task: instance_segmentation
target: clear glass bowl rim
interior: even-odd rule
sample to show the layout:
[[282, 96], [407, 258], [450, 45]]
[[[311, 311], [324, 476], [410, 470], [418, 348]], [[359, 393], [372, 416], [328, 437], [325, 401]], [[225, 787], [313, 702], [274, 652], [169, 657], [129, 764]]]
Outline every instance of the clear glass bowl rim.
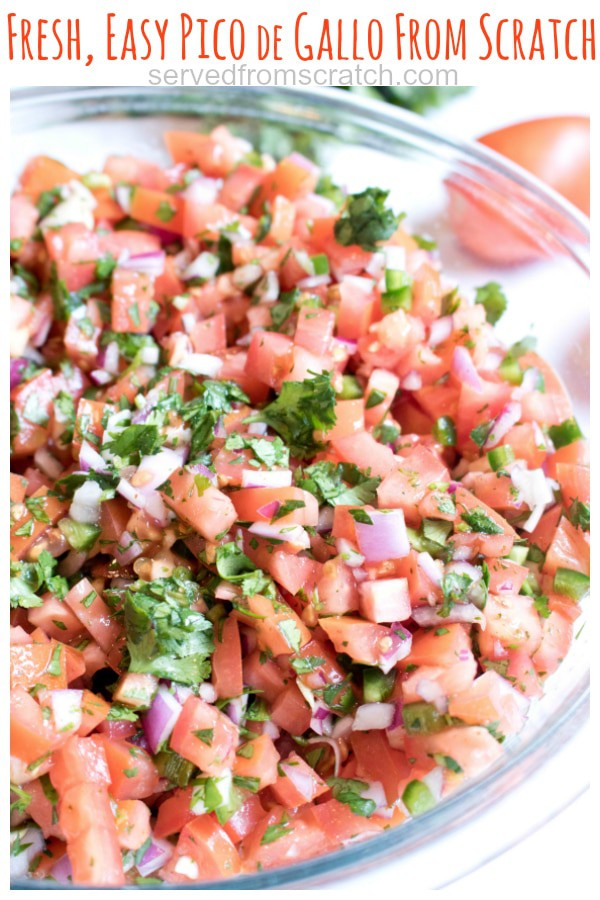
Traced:
[[[569, 227], [568, 237], [545, 226], [574, 262], [589, 274], [589, 221], [581, 212], [530, 174], [481, 145], [446, 136], [415, 114], [329, 88], [315, 89], [261, 88], [151, 88], [131, 87], [59, 88], [27, 88], [13, 90], [11, 100], [12, 131], [18, 133], [34, 128], [111, 115], [192, 115], [196, 112], [233, 117], [256, 118], [263, 116], [276, 123], [296, 128], [304, 127], [335, 135], [330, 113], [373, 134], [400, 138], [420, 151], [443, 158], [485, 184], [487, 174], [503, 176], [519, 186], [522, 197], [531, 199], [539, 210], [540, 204]], [[428, 844], [432, 844], [488, 808], [505, 789], [512, 790], [579, 731], [589, 717], [589, 667], [585, 668], [544, 728], [516, 749], [507, 748], [502, 760], [430, 812], [395, 829], [338, 851], [285, 867], [224, 880], [185, 885], [127, 885], [127, 890], [256, 890], [317, 885], [380, 864], [398, 860]], [[87, 888], [19, 878], [11, 883], [12, 889], [81, 890]], [[215, 102], [217, 94], [228, 94], [226, 110]], [[497, 184], [489, 180], [489, 188], [497, 191]]]

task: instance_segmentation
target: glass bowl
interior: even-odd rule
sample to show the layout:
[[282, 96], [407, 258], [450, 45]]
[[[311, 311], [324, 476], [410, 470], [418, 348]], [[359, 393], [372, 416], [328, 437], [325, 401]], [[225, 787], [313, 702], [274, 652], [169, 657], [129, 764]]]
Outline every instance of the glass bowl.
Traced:
[[[510, 305], [499, 326], [500, 336], [509, 343], [530, 332], [538, 336], [538, 350], [558, 369], [570, 391], [580, 423], [586, 428], [589, 420], [589, 222], [575, 209], [523, 171], [480, 146], [445, 137], [417, 116], [331, 89], [307, 90], [248, 88], [160, 89], [94, 88], [16, 90], [12, 102], [12, 175], [15, 180], [26, 158], [36, 154], [53, 155], [77, 171], [100, 168], [107, 153], [129, 153], [167, 162], [161, 132], [174, 127], [205, 131], [224, 121], [238, 134], [280, 157], [294, 148], [314, 158], [340, 183], [355, 191], [374, 185], [390, 189], [392, 205], [407, 212], [410, 229], [436, 239], [445, 273], [466, 290], [493, 280], [502, 282]], [[579, 636], [558, 672], [549, 679], [544, 697], [533, 704], [524, 730], [506, 743], [503, 759], [428, 813], [369, 840], [305, 862], [224, 881], [192, 885], [195, 889], [251, 890], [345, 884], [355, 885], [366, 870], [370, 886], [376, 876], [389, 876], [410, 887], [441, 888], [509, 847], [554, 815], [586, 788], [588, 767], [580, 762], [588, 711], [589, 669], [589, 629], [580, 630], [586, 613], [578, 620]], [[458, 243], [448, 215], [448, 184], [464, 184], [473, 196], [484, 196], [493, 216], [506, 217], [506, 210], [537, 248], [537, 259], [518, 265], [498, 265], [475, 257]], [[61, 884], [31, 880], [13, 883], [14, 888], [65, 889]]]

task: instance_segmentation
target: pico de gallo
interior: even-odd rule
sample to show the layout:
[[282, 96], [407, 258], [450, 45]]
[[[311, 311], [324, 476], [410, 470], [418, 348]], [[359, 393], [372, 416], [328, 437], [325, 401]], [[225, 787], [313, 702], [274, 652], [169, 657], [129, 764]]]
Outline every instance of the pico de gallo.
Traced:
[[375, 836], [429, 811], [466, 781], [496, 762], [569, 649], [589, 582], [589, 454], [563, 383], [528, 338], [506, 348], [494, 329], [508, 302], [496, 281], [466, 292], [443, 275], [434, 241], [412, 232], [380, 188], [349, 194], [298, 152], [275, 162], [221, 125], [209, 134], [172, 131], [164, 136], [172, 162], [165, 166], [129, 156], [109, 156], [102, 171], [78, 172], [42, 155], [27, 162], [11, 201], [11, 828], [12, 876], [96, 886], [202, 882], [289, 865]]

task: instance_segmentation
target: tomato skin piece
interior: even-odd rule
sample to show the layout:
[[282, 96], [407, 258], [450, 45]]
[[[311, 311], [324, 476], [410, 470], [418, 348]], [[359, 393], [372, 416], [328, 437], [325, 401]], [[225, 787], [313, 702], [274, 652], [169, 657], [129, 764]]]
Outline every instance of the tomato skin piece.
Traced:
[[[224, 770], [233, 766], [238, 737], [238, 730], [228, 717], [213, 706], [194, 696], [190, 696], [186, 701], [172, 733], [170, 744], [173, 750], [196, 765], [207, 775], [219, 775]], [[203, 731], [212, 729], [213, 735], [209, 745], [194, 734], [194, 731]]]
[[564, 116], [541, 118], [520, 122], [488, 133], [477, 139], [480, 143], [510, 159], [542, 180], [561, 194], [588, 216], [590, 212], [590, 119], [583, 116]]
[[[159, 871], [161, 875], [168, 883], [187, 883], [198, 880], [212, 880], [233, 876], [241, 870], [240, 858], [235, 846], [223, 828], [209, 814], [196, 817], [184, 827], [179, 837], [175, 851], [168, 864]], [[194, 864], [197, 875], [192, 873], [195, 869], [189, 865], [185, 868], [186, 874], [178, 870], [178, 861], [185, 857]]]
[[77, 883], [98, 886], [122, 886], [124, 882], [123, 866], [115, 821], [111, 809], [109, 796], [105, 786], [89, 783], [82, 783], [68, 789], [61, 797], [59, 812], [59, 823], [67, 839], [67, 850], [73, 873], [73, 881]]

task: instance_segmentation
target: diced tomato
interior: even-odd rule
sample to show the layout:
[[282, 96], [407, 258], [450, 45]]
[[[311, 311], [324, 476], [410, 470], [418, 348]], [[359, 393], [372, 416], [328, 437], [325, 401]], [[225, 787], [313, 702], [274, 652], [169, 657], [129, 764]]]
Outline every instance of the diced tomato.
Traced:
[[67, 839], [67, 852], [71, 863], [74, 882], [97, 886], [122, 886], [124, 882], [123, 866], [115, 820], [106, 788], [96, 783], [81, 783], [68, 789], [62, 794], [59, 813], [59, 823]]
[[111, 321], [112, 329], [117, 332], [145, 334], [149, 331], [152, 325], [152, 317], [151, 313], [153, 298], [152, 279], [145, 273], [132, 271], [117, 267], [112, 274], [112, 288]]
[[234, 774], [242, 778], [256, 779], [260, 790], [275, 783], [278, 778], [278, 767], [280, 756], [275, 747], [271, 738], [264, 734], [256, 738], [249, 740], [238, 749], [233, 768]]
[[219, 534], [226, 533], [236, 520], [237, 516], [235, 507], [229, 497], [214, 487], [198, 486], [194, 474], [188, 470], [182, 468], [173, 472], [159, 492], [165, 503], [172, 509], [186, 522], [208, 540], [214, 541]]
[[122, 800], [117, 802], [117, 807], [115, 817], [116, 826], [119, 843], [122, 849], [136, 851], [151, 837], [150, 814], [150, 808], [141, 800]]
[[168, 882], [185, 884], [186, 882], [204, 880], [208, 881], [235, 875], [240, 871], [241, 865], [240, 858], [234, 844], [225, 831], [214, 819], [206, 815], [196, 817], [184, 827], [179, 837], [175, 851], [167, 865], [161, 869], [161, 875]]
[[105, 652], [109, 651], [119, 635], [121, 628], [110, 609], [87, 578], [83, 578], [65, 595], [65, 602], [86, 629]]
[[294, 809], [312, 801], [329, 790], [328, 786], [308, 764], [296, 753], [291, 753], [287, 758], [279, 763], [277, 778], [272, 787], [272, 791], [278, 803], [289, 809]]
[[17, 687], [10, 691], [10, 745], [11, 755], [26, 764], [32, 773], [30, 781], [36, 777], [35, 767], [34, 763], [42, 762], [51, 752], [55, 739], [53, 729], [43, 717], [41, 707], [31, 695], [22, 687]]
[[110, 793], [116, 800], [132, 800], [144, 798], [154, 793], [158, 785], [158, 773], [150, 756], [141, 748], [126, 741], [112, 739], [105, 735], [95, 735], [92, 739], [102, 747], [104, 751], [110, 775]]
[[233, 617], [229, 617], [215, 628], [215, 647], [212, 658], [212, 680], [219, 698], [233, 698], [242, 694], [243, 688], [242, 656], [238, 622]]
[[208, 775], [219, 775], [224, 769], [233, 767], [238, 735], [238, 729], [224, 713], [195, 696], [190, 696], [186, 701], [173, 731], [170, 743], [173, 750], [196, 765]]

